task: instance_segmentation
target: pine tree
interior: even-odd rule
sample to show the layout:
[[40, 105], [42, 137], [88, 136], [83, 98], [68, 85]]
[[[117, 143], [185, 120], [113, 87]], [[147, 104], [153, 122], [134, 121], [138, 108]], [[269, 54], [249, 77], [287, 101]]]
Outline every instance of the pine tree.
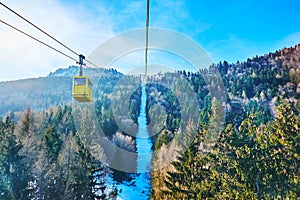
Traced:
[[77, 176], [75, 176], [74, 192], [77, 194], [76, 196], [87, 200], [92, 199], [90, 200], [94, 199], [93, 190], [93, 183], [94, 175], [93, 173], [94, 171], [92, 163], [93, 162], [93, 158], [91, 154], [84, 143], [83, 143], [81, 138], [79, 134], [77, 132], [76, 138], [76, 142], [78, 146], [79, 165], [77, 167]]
[[212, 101], [210, 121], [208, 125], [208, 133], [206, 136], [202, 146], [202, 151], [208, 151], [212, 150], [219, 137], [220, 134], [223, 128], [225, 117], [225, 112], [223, 106], [219, 103], [215, 97], [214, 97]]
[[1, 119], [0, 126], [0, 171], [1, 175], [0, 182], [0, 191], [2, 196], [6, 199], [30, 199], [30, 192], [29, 184], [33, 177], [30, 171], [27, 163], [25, 157], [19, 154], [22, 146], [17, 140], [15, 135], [14, 124], [10, 120], [8, 116], [3, 124]]
[[68, 135], [63, 137], [63, 147], [59, 154], [58, 163], [61, 168], [62, 173], [61, 175], [65, 181], [64, 194], [64, 199], [69, 200], [77, 199], [81, 199], [84, 197], [88, 199], [105, 199], [106, 197], [105, 188], [106, 190], [105, 179], [105, 170], [101, 163], [91, 156], [78, 137], [78, 135], [73, 136], [72, 131], [67, 134]]
[[234, 129], [232, 125], [228, 125], [224, 133], [222, 141], [225, 143], [220, 146], [220, 152], [219, 156], [222, 163], [219, 167], [220, 178], [222, 185], [218, 194], [220, 198], [251, 199], [268, 199], [289, 198], [293, 199], [299, 196], [299, 177], [300, 172], [299, 142], [299, 117], [291, 104], [283, 103], [278, 108], [278, 114], [274, 121], [264, 126], [257, 126], [255, 116], [252, 114], [242, 122], [238, 130]]
[[60, 138], [60, 136], [56, 130], [54, 125], [49, 125], [43, 134], [42, 137], [42, 147], [46, 150], [48, 157], [51, 162], [56, 162], [59, 152], [61, 149], [62, 145], [62, 141]]
[[197, 134], [196, 138], [193, 142], [177, 159], [178, 160], [171, 163], [175, 170], [167, 172], [164, 183], [167, 188], [168, 189], [163, 191], [167, 198], [176, 199], [195, 199], [212, 198], [216, 187], [216, 183], [213, 177], [214, 172], [213, 167], [213, 162], [214, 157], [209, 153], [202, 155], [199, 150], [200, 143], [204, 141], [204, 137], [207, 133], [207, 129], [203, 129], [200, 133]]
[[[28, 162], [29, 166], [33, 168], [34, 164], [37, 159], [39, 153], [39, 149], [40, 141], [38, 134], [38, 130], [36, 121], [34, 113], [29, 109], [28, 109], [26, 110], [25, 110], [20, 119], [16, 127], [16, 133], [17, 139], [21, 142], [22, 146], [22, 149], [20, 150], [20, 154], [24, 156]], [[33, 169], [30, 170], [34, 171]]]
[[106, 199], [106, 195], [105, 190], [106, 192], [105, 177], [105, 171], [104, 166], [100, 163], [102, 162], [98, 161], [95, 160], [93, 164], [93, 168], [92, 173], [94, 177], [93, 182], [93, 188], [94, 198], [97, 200], [102, 200]]
[[267, 177], [263, 188], [266, 192], [266, 195], [270, 198], [277, 198], [281, 197], [294, 199], [293, 198], [299, 197], [300, 193], [299, 185], [300, 181], [300, 157], [299, 153], [300, 147], [300, 118], [294, 106], [291, 103], [283, 102], [277, 107], [277, 115], [274, 121], [272, 122], [266, 127], [264, 136], [264, 144], [265, 148], [264, 150], [266, 157], [263, 164], [269, 170], [265, 173]]
[[64, 199], [69, 200], [77, 199], [79, 198], [78, 194], [74, 191], [74, 187], [76, 184], [75, 178], [78, 176], [77, 171], [77, 166], [79, 165], [78, 148], [75, 138], [72, 132], [67, 133], [69, 134], [63, 136], [62, 139], [63, 142], [62, 149], [59, 154], [58, 159], [58, 163], [61, 168], [62, 172], [62, 176], [65, 181], [65, 185], [63, 193]]
[[254, 199], [258, 198], [261, 194], [260, 181], [260, 170], [258, 160], [260, 160], [259, 153], [260, 147], [257, 140], [257, 128], [254, 124], [254, 115], [251, 115], [242, 122], [237, 132], [230, 124], [226, 130], [226, 140], [227, 144], [225, 144], [228, 151], [224, 154], [221, 154], [223, 163], [227, 165], [225, 169], [228, 170], [226, 174], [222, 173], [222, 177], [221, 177], [223, 184], [227, 186], [222, 188], [230, 194], [230, 198], [245, 199]]

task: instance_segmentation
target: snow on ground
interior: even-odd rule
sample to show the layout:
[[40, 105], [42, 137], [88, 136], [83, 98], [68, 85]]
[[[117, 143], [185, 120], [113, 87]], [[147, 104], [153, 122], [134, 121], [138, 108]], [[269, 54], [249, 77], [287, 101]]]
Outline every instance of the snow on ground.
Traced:
[[137, 161], [137, 170], [139, 173], [130, 175], [132, 177], [131, 181], [123, 181], [122, 183], [116, 184], [114, 180], [109, 176], [107, 177], [108, 187], [112, 189], [113, 185], [117, 185], [118, 195], [117, 199], [122, 200], [145, 200], [150, 199], [151, 181], [151, 177], [150, 173], [151, 165], [152, 151], [151, 149], [152, 145], [147, 128], [146, 119], [146, 113], [145, 109], [146, 107], [146, 101], [145, 86], [142, 86], [142, 91], [140, 116], [138, 118], [139, 127], [136, 139], [137, 147], [137, 152], [138, 156]]

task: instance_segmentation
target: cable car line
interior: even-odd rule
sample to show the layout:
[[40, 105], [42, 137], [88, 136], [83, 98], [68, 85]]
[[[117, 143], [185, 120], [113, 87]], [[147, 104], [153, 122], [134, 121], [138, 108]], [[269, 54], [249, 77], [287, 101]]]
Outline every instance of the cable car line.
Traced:
[[[1, 5], [10, 11], [34, 27], [46, 35], [50, 38], [57, 42], [57, 43], [61, 45], [77, 56], [81, 55], [80, 54], [73, 50], [69, 47], [55, 38], [39, 27], [24, 17], [23, 16], [12, 9], [8, 7], [8, 6], [1, 2], [0, 1], [0, 5]], [[101, 68], [92, 62], [86, 59], [85, 60], [86, 62], [97, 68]], [[78, 61], [77, 60], [72, 58], [72, 60]], [[7, 23], [4, 24], [8, 25]]]
[[27, 33], [23, 31], [8, 23], [0, 19], [0, 22], [10, 27], [23, 34], [38, 42], [51, 49], [59, 53], [72, 60], [76, 62], [77, 62], [77, 59], [74, 58], [68, 55], [57, 49], [42, 41]]
[[147, 0], [146, 5], [147, 3], [146, 8], [146, 39], [145, 37], [146, 41], [145, 56], [145, 79], [147, 75], [148, 55], [148, 48], [149, 32], [149, 14], [150, 0]]
[[43, 30], [37, 26], [21, 15], [7, 6], [1, 2], [0, 3], [1, 5], [19, 17], [37, 29], [55, 41], [73, 53], [78, 56], [79, 56], [79, 54], [61, 42]]
[[[83, 71], [82, 67], [85, 65], [82, 61], [86, 58], [84, 56], [80, 54], [79, 57], [79, 62], [74, 58], [51, 46], [40, 40], [25, 32], [6, 22], [0, 19], [0, 22], [21, 33], [36, 41], [49, 48], [61, 54], [74, 61], [80, 65], [80, 71], [78, 76], [74, 76], [73, 78], [73, 82], [72, 97], [79, 102], [91, 102], [93, 101], [92, 96], [92, 84], [88, 77], [83, 75]], [[93, 70], [95, 69], [93, 68], [89, 68]]]
[[[31, 35], [23, 31], [8, 23], [0, 19], [0, 22], [8, 26], [21, 33], [38, 42], [55, 51], [59, 53], [76, 62], [77, 64], [78, 60], [70, 56], [55, 48], [38, 39]], [[85, 61], [97, 68], [101, 68], [99, 67], [90, 61], [87, 60]], [[93, 68], [88, 67], [88, 68], [101, 75], [102, 74], [98, 72], [98, 71]], [[83, 66], [85, 66], [84, 64]]]
[[[38, 42], [55, 51], [72, 60], [76, 62], [77, 64], [78, 60], [70, 56], [55, 48], [38, 39], [27, 33], [6, 22], [0, 19], [0, 22], [8, 26], [21, 33]], [[99, 68], [99, 67], [91, 62], [86, 60], [86, 62], [87, 62], [93, 65], [97, 68]], [[101, 74], [93, 68], [88, 68], [90, 69], [99, 74]]]
[[98, 66], [92, 62], [86, 59], [85, 59], [87, 63], [88, 63], [92, 65], [97, 68], [101, 68]]
[[[27, 36], [32, 39], [53, 50], [57, 52], [74, 61], [80, 65], [79, 75], [73, 77], [73, 82], [72, 97], [79, 102], [93, 102], [92, 93], [92, 84], [88, 76], [83, 76], [83, 67], [84, 65], [83, 60], [96, 67], [96, 68], [100, 68], [97, 65], [90, 61], [85, 59], [85, 56], [76, 52], [43, 30], [28, 20], [24, 17], [13, 10], [1, 2], [0, 1], [0, 5], [1, 5], [34, 27], [67, 49], [79, 57], [79, 62], [72, 57], [42, 41], [27, 33], [8, 23], [0, 19], [0, 22]], [[149, 32], [149, 14], [150, 0], [146, 0], [146, 34], [145, 39], [146, 43], [145, 52], [145, 79], [147, 76], [148, 54]]]

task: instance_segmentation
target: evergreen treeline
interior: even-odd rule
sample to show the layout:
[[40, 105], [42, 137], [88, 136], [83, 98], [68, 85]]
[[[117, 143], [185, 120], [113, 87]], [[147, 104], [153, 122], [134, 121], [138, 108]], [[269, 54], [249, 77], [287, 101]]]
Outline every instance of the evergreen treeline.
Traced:
[[[252, 113], [241, 122], [240, 126], [236, 127], [229, 123], [222, 132], [220, 138], [214, 147], [212, 151], [203, 153], [200, 144], [209, 133], [205, 124], [202, 125], [193, 142], [187, 149], [178, 156], [176, 161], [172, 162], [172, 170], [168, 169], [163, 176], [158, 176], [157, 172], [153, 172], [154, 178], [154, 187], [153, 198], [156, 199], [295, 199], [300, 196], [300, 144], [300, 117], [294, 106], [290, 103], [282, 102], [277, 108], [278, 113], [275, 118], [266, 124], [257, 126], [255, 122], [257, 116]], [[213, 106], [213, 110], [218, 109], [218, 107]]]
[[[0, 116], [5, 116], [9, 111], [20, 112], [24, 111], [26, 108], [30, 108], [34, 110], [40, 110], [47, 109], [54, 106], [69, 104], [72, 102], [72, 77], [78, 74], [79, 67], [72, 66], [66, 69], [58, 69], [55, 73], [50, 73], [48, 77], [33, 78], [21, 80], [2, 82], [0, 82], [0, 94], [1, 92], [0, 101]], [[113, 69], [103, 70], [105, 69], [91, 69], [87, 68], [83, 72], [93, 79], [103, 76], [102, 75], [114, 77], [117, 76], [121, 76], [121, 74], [117, 72]], [[94, 86], [96, 86], [97, 82], [94, 82]]]
[[105, 177], [106, 171], [99, 160], [94, 158], [89, 151], [83, 139], [89, 132], [78, 132], [75, 127], [71, 108], [68, 106], [59, 106], [40, 113], [34, 112], [28, 109], [22, 113], [21, 117], [17, 122], [8, 116], [4, 120], [0, 119], [0, 171], [1, 175], [0, 184], [1, 198], [9, 200], [30, 199], [102, 199], [116, 196], [116, 191], [107, 189], [105, 183]]
[[[94, 121], [98, 122], [108, 139], [116, 146], [131, 152], [136, 152], [135, 137], [135, 129], [129, 130], [128, 127], [137, 127], [137, 120], [140, 110], [140, 103], [141, 89], [139, 79], [132, 77], [126, 77], [112, 69], [93, 71], [88, 69], [85, 73], [95, 73], [89, 78], [100, 81], [94, 83], [94, 92], [96, 119], [91, 119], [88, 111], [74, 105], [73, 110], [68, 105], [71, 100], [72, 79], [71, 75], [76, 74], [77, 67], [71, 67], [65, 70], [61, 69], [45, 78], [29, 79], [2, 83], [2, 90], [9, 90], [0, 100], [3, 113], [12, 110], [1, 122], [0, 165], [1, 177], [0, 198], [7, 199], [114, 199], [117, 194], [117, 187], [108, 188], [105, 179], [107, 172], [112, 175], [114, 180], [121, 181], [129, 179], [130, 174], [113, 169], [103, 168], [100, 161], [105, 159], [105, 155], [96, 159], [91, 151], [89, 140], [94, 137], [96, 129]], [[80, 115], [75, 126], [74, 114]], [[108, 152], [118, 157], [118, 152]], [[129, 85], [119, 84], [120, 80]], [[119, 108], [124, 108], [119, 116]], [[118, 106], [113, 111], [113, 104]], [[45, 103], [45, 98], [50, 103]], [[31, 108], [23, 111], [26, 107]], [[20, 100], [20, 90], [22, 95]]]
[[[299, 71], [300, 63], [300, 44], [292, 48], [287, 48], [242, 62], [231, 64], [225, 61], [214, 65], [197, 73], [192, 73], [183, 71], [177, 73], [181, 76], [185, 77], [196, 94], [200, 110], [198, 123], [199, 127], [194, 141], [186, 150], [182, 150], [172, 142], [178, 132], [176, 128], [176, 123], [170, 127], [167, 122], [162, 130], [158, 130], [154, 143], [154, 150], [158, 153], [153, 156], [152, 181], [153, 187], [152, 198], [157, 199], [295, 199], [299, 197], [300, 170], [299, 143], [300, 134], [299, 123], [300, 93]], [[209, 87], [214, 87], [214, 82], [206, 83], [203, 76], [212, 77], [215, 69], [219, 71], [223, 81], [226, 92], [226, 105], [220, 105], [210, 94]], [[220, 118], [224, 108], [226, 113], [224, 126], [220, 134], [221, 136], [211, 151], [207, 152], [203, 146], [204, 139], [210, 134], [209, 124]], [[156, 104], [166, 102], [177, 103], [173, 96], [168, 93], [167, 89], [160, 86], [152, 85], [148, 88], [149, 94], [147, 108], [151, 109]], [[164, 108], [169, 117], [173, 115], [172, 106]], [[173, 160], [177, 157], [171, 165], [165, 165], [169, 160]], [[193, 133], [187, 132], [183, 133], [188, 137]], [[163, 75], [160, 81], [165, 79], [167, 75]], [[153, 95], [152, 91], [156, 91], [157, 96]]]
[[[165, 74], [160, 77], [166, 85], [155, 84], [155, 79], [147, 87], [147, 116], [149, 128], [153, 141], [155, 151], [163, 149], [164, 155], [153, 155], [152, 183], [153, 187], [152, 198], [157, 199], [295, 199], [299, 197], [300, 171], [299, 143], [300, 123], [299, 115], [300, 101], [300, 45], [297, 46], [232, 64], [224, 61], [198, 73], [182, 72]], [[0, 115], [3, 116], [8, 110], [19, 111], [18, 113], [11, 112], [0, 121], [0, 198], [5, 199], [102, 199], [116, 198], [117, 188], [107, 188], [105, 180], [106, 169], [102, 166], [101, 159], [95, 158], [87, 144], [87, 135], [96, 134], [94, 125], [88, 115], [88, 111], [81, 111], [86, 114], [79, 118], [80, 130], [75, 127], [71, 106], [67, 106], [71, 98], [71, 76], [65, 76], [67, 71], [59, 70], [46, 78], [42, 78], [0, 83], [2, 93]], [[125, 76], [113, 70], [101, 71], [100, 78], [91, 77], [99, 80], [95, 85], [95, 109], [97, 120], [108, 139], [116, 146], [131, 152], [136, 152], [135, 137], [137, 129], [137, 120], [140, 110], [140, 101], [141, 93], [140, 80], [135, 77]], [[199, 117], [196, 122], [199, 126], [195, 138], [186, 150], [182, 150], [171, 142], [178, 133], [184, 134], [188, 137], [192, 134], [188, 130], [188, 124], [182, 120], [182, 113], [199, 112]], [[210, 134], [209, 124], [219, 120], [226, 109], [225, 122], [217, 142], [210, 151], [206, 151], [202, 144], [206, 136]], [[209, 89], [215, 85], [213, 74], [216, 69], [220, 72], [226, 93], [226, 105], [220, 105], [212, 96]], [[114, 180], [122, 181], [131, 177], [127, 174], [113, 169]], [[155, 166], [175, 156], [178, 158], [167, 167], [155, 170]], [[196, 97], [197, 102], [193, 102], [189, 95], [184, 95], [188, 83]], [[121, 163], [120, 152], [110, 152]], [[205, 82], [203, 75], [207, 76], [210, 83]], [[25, 107], [33, 108], [23, 111]], [[75, 68], [70, 68], [73, 74]]]

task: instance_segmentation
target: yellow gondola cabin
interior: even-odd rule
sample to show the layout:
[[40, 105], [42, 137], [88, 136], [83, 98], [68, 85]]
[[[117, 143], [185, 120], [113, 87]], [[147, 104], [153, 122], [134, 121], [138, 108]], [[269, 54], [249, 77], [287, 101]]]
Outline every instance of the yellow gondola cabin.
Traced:
[[79, 102], [92, 102], [92, 84], [90, 80], [89, 80], [87, 76], [74, 76], [73, 80], [73, 84], [72, 97]]

